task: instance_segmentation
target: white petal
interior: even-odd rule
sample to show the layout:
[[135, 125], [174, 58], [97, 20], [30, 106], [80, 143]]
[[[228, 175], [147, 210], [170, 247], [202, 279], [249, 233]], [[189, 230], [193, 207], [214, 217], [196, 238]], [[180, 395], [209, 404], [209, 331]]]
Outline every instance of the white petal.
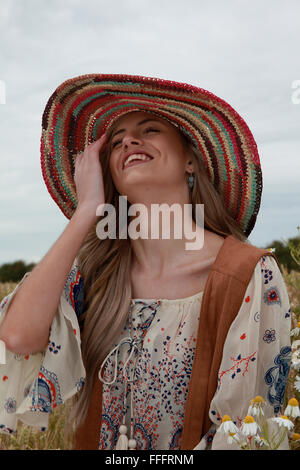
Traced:
[[241, 431], [244, 435], [249, 436], [253, 436], [257, 433], [258, 427], [257, 423], [253, 422], [255, 423], [243, 423], [242, 426]]
[[291, 417], [292, 416], [294, 418], [296, 418], [300, 416], [300, 410], [298, 406], [296, 406], [292, 407]]

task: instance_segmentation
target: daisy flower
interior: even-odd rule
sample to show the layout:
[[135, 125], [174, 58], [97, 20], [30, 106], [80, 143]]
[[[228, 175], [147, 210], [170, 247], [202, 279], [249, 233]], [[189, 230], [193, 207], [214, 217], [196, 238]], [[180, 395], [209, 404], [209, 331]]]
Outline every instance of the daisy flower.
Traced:
[[257, 424], [252, 416], [248, 415], [247, 415], [242, 422], [241, 431], [244, 435], [248, 436], [252, 436], [256, 435], [259, 428], [258, 424]]
[[299, 371], [300, 369], [300, 364], [299, 349], [297, 349], [292, 352], [291, 364], [293, 368], [297, 371]]
[[289, 430], [291, 430], [294, 426], [293, 422], [289, 420], [287, 416], [286, 415], [282, 415], [279, 417], [270, 418], [273, 419], [271, 420], [277, 423], [280, 427], [284, 427], [288, 429]]
[[218, 432], [223, 432], [227, 434], [232, 433], [234, 434], [238, 432], [238, 428], [236, 426], [232, 421], [229, 415], [224, 415], [222, 419], [222, 422], [220, 426], [217, 431]]
[[299, 403], [296, 398], [291, 398], [288, 403], [288, 405], [285, 410], [284, 413], [286, 416], [291, 416], [289, 417], [296, 418], [300, 416], [300, 414]]
[[264, 413], [262, 409], [262, 404], [264, 404], [264, 399], [260, 396], [256, 396], [255, 398], [250, 401], [250, 405], [248, 409], [248, 415], [255, 416], [260, 416], [260, 412], [263, 416], [264, 414]]
[[297, 375], [294, 383], [294, 387], [299, 393], [300, 391], [300, 376]]
[[292, 346], [292, 351], [294, 352], [298, 350], [299, 350], [300, 346], [300, 340], [294, 340], [292, 343], [291, 348]]
[[290, 336], [298, 336], [300, 333], [300, 322], [298, 322], [296, 326], [296, 328], [292, 329], [290, 333]]

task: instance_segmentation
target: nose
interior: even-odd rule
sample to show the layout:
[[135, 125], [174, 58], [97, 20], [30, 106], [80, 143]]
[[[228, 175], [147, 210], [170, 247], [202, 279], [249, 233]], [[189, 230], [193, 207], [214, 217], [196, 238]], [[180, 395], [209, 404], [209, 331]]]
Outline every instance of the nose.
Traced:
[[141, 144], [141, 140], [136, 133], [132, 132], [127, 134], [123, 137], [123, 147], [126, 148], [131, 145], [139, 145]]

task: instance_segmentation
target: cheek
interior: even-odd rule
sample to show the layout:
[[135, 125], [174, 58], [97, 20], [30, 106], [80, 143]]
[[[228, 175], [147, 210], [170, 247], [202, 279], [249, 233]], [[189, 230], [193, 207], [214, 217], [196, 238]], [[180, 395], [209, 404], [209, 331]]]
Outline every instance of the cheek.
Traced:
[[108, 166], [111, 178], [117, 190], [117, 191], [121, 192], [122, 190], [123, 189], [119, 186], [122, 184], [122, 175], [120, 175], [119, 160], [119, 156], [114, 154], [109, 157], [109, 159]]
[[109, 169], [112, 175], [113, 174], [114, 174], [116, 170], [117, 164], [117, 159], [116, 155], [112, 154], [111, 156], [110, 154], [109, 161]]
[[175, 159], [181, 159], [184, 154], [184, 149], [181, 141], [178, 135], [177, 134], [173, 134], [169, 136], [167, 137], [169, 138], [161, 140], [161, 147], [165, 153], [174, 156]]
[[169, 155], [168, 163], [175, 168], [180, 168], [184, 167], [185, 163], [185, 154], [180, 147], [180, 146], [173, 145], [168, 147], [168, 157]]

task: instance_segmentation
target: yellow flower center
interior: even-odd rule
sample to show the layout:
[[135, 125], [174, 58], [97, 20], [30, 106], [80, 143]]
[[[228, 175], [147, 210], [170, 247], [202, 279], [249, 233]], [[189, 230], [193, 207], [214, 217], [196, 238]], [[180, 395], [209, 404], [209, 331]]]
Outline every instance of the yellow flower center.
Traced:
[[[232, 437], [237, 433], [228, 433], [229, 436]], [[299, 435], [299, 437], [300, 437], [300, 436]]]
[[253, 403], [264, 403], [264, 399], [260, 396], [256, 396], [253, 400]]
[[281, 415], [280, 418], [288, 420], [290, 419], [285, 415]]
[[294, 441], [299, 440], [300, 438], [300, 434], [296, 433], [294, 433], [291, 439]]
[[299, 403], [297, 399], [295, 398], [291, 398], [288, 403], [288, 405], [293, 406], [299, 406]]
[[249, 424], [249, 423], [253, 423], [255, 422], [252, 416], [248, 415], [247, 415], [244, 420], [244, 423]]
[[229, 415], [224, 415], [222, 419], [222, 422], [231, 421], [231, 419]]

